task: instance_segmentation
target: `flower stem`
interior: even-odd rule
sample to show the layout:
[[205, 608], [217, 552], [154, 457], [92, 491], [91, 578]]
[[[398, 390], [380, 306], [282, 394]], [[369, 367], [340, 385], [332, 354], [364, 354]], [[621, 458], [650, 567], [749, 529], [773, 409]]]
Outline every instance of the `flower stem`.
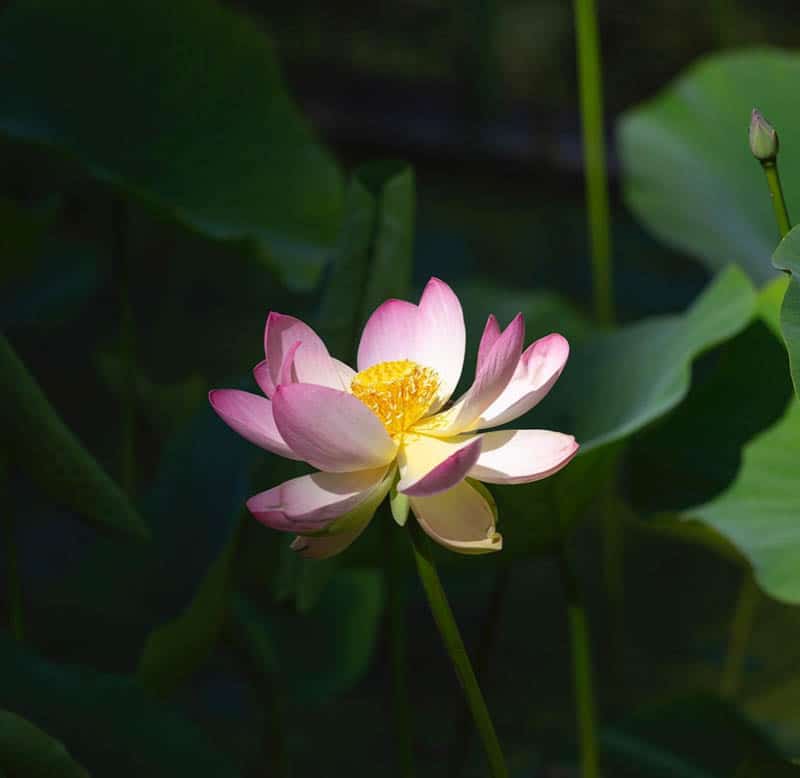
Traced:
[[[8, 498], [6, 493], [6, 508], [3, 519], [0, 523], [3, 544], [6, 550], [7, 603], [9, 611], [9, 620], [10, 632], [17, 641], [22, 642], [24, 638], [24, 627], [21, 580], [18, 561], [16, 538], [16, 528]], [[7, 491], [8, 478], [6, 464], [0, 456], [0, 490]]]
[[388, 613], [388, 625], [392, 672], [392, 709], [394, 725], [394, 734], [399, 766], [399, 774], [405, 778], [412, 778], [415, 773], [413, 751], [413, 735], [411, 710], [408, 691], [405, 620], [405, 606], [394, 535], [397, 531], [397, 525], [387, 511], [387, 515], [383, 516], [384, 536], [385, 567]]
[[596, 0], [574, 0], [574, 15], [585, 171], [587, 209], [591, 248], [594, 308], [597, 319], [605, 325], [614, 321], [614, 307], [612, 281], [609, 195], [606, 169], [600, 47], [596, 8]]
[[781, 238], [785, 237], [791, 229], [791, 224], [784, 198], [776, 160], [760, 162], [765, 174], [776, 219]]
[[577, 724], [581, 758], [581, 778], [599, 778], [599, 761], [597, 740], [595, 707], [592, 675], [590, 642], [585, 611], [581, 598], [578, 582], [567, 558], [565, 550], [559, 556], [560, 573], [567, 601], [568, 615], [572, 654], [574, 693], [575, 691]]
[[747, 647], [753, 628], [758, 597], [758, 590], [751, 570], [747, 570], [744, 575], [738, 596], [730, 630], [727, 651], [720, 684], [720, 691], [722, 696], [729, 698], [735, 697], [740, 687], [746, 656]]
[[429, 540], [417, 523], [411, 520], [408, 527], [418, 572], [429, 602], [433, 616], [464, 692], [476, 727], [481, 738], [493, 778], [508, 778], [508, 773], [504, 758], [495, 730], [453, 614], [440, 581], [433, 559]]
[[111, 209], [112, 256], [114, 266], [119, 306], [120, 340], [120, 353], [123, 370], [123, 382], [120, 411], [121, 423], [121, 484], [128, 495], [134, 495], [136, 477], [135, 454], [136, 359], [135, 354], [135, 327], [130, 296], [130, 263], [128, 239], [128, 212], [127, 205], [120, 197], [113, 197]]

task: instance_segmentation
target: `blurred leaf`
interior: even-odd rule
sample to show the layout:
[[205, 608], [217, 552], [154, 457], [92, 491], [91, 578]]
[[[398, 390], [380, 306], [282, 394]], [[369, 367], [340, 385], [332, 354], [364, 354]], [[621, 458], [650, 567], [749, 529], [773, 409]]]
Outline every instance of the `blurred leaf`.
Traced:
[[144, 688], [157, 696], [167, 697], [197, 670], [210, 656], [216, 644], [227, 616], [233, 584], [234, 568], [243, 516], [232, 530], [231, 537], [202, 580], [194, 597], [184, 612], [176, 619], [152, 631], [146, 641], [139, 664], [137, 675]]
[[731, 778], [735, 776], [800, 776], [800, 768], [794, 767], [784, 759], [776, 747], [749, 722], [720, 700], [709, 696], [698, 696], [693, 698], [677, 700], [629, 718], [626, 722], [604, 731], [601, 736], [605, 769], [620, 778], [647, 776], [670, 778]]
[[789, 362], [792, 379], [796, 394], [800, 397], [800, 228], [795, 227], [781, 241], [772, 258], [773, 265], [778, 269], [790, 272], [790, 278], [780, 311], [780, 326], [789, 357]]
[[339, 555], [327, 559], [315, 560], [302, 558], [290, 548], [290, 542], [281, 542], [279, 563], [274, 584], [275, 599], [279, 602], [291, 601], [300, 613], [306, 613], [315, 605], [319, 597], [339, 567], [341, 561]]
[[361, 328], [372, 311], [387, 298], [407, 298], [411, 281], [414, 234], [414, 172], [402, 163], [374, 162], [363, 166], [354, 173], [347, 191], [344, 220], [333, 258], [319, 316], [319, 330], [332, 353], [351, 364], [356, 351]]
[[121, 778], [173, 778], [178, 775], [206, 776], [210, 778], [234, 778], [239, 774], [203, 733], [171, 711], [155, 702], [132, 678], [98, 672], [87, 667], [55, 664], [30, 653], [0, 633], [0, 699], [4, 705], [35, 721], [69, 747], [95, 775], [115, 775]]
[[[758, 106], [784, 139], [800, 138], [800, 112], [792, 87], [800, 78], [800, 56], [775, 49], [757, 49], [712, 55], [693, 66], [655, 98], [628, 112], [619, 123], [618, 137], [623, 166], [626, 201], [638, 217], [663, 240], [700, 258], [712, 270], [734, 261], [743, 267], [754, 281], [761, 283], [775, 276], [768, 261], [779, 239], [764, 174], [749, 150], [747, 128], [751, 109]], [[790, 212], [793, 204], [800, 203], [800, 150], [786, 142], [780, 154], [780, 167]]]
[[251, 241], [287, 284], [307, 288], [315, 283], [322, 262], [338, 228], [342, 196], [340, 174], [331, 157], [314, 141], [284, 87], [270, 42], [250, 20], [211, 0], [180, 0], [165, 6], [156, 0], [88, 1], [77, 6], [68, 0], [39, 0], [13, 3], [0, 16], [0, 46], [5, 73], [0, 92], [0, 129], [11, 137], [50, 146], [77, 159], [95, 176], [194, 230], [217, 239]]
[[765, 285], [759, 292], [759, 306], [758, 311], [761, 318], [777, 338], [782, 339], [780, 319], [782, 303], [791, 278], [782, 275]]
[[13, 713], [0, 710], [0, 775], [6, 771], [15, 778], [88, 778], [89, 774], [78, 763], [73, 760], [62, 743], [54, 739], [29, 722]]
[[800, 401], [794, 399], [782, 419], [745, 446], [742, 465], [735, 481], [727, 490], [710, 502], [684, 511], [686, 517], [706, 522], [731, 541], [752, 564], [757, 581], [766, 592], [777, 599], [791, 603], [800, 603], [800, 568], [797, 563], [800, 553], [800, 525], [797, 520], [800, 510], [800, 480], [797, 476], [797, 464], [800, 459]]
[[683, 400], [689, 390], [691, 362], [700, 354], [741, 331], [752, 318], [756, 304], [756, 295], [746, 276], [734, 266], [721, 273], [684, 314], [652, 318], [606, 333], [594, 335], [574, 347], [562, 377], [542, 404], [514, 425], [519, 427], [542, 426], [573, 433], [581, 444], [581, 455], [593, 449], [628, 437], [667, 412]]
[[53, 208], [26, 209], [13, 200], [0, 196], [0, 257], [4, 258], [0, 266], [0, 285], [5, 286], [12, 282], [17, 282], [31, 271], [41, 247], [46, 230], [53, 218]]
[[37, 383], [13, 351], [8, 341], [0, 335], [0, 372], [6, 392], [0, 417], [0, 438], [11, 453], [12, 463], [21, 467], [58, 503], [69, 507], [98, 527], [142, 538], [149, 537], [149, 530], [124, 494], [63, 423], [45, 397]]

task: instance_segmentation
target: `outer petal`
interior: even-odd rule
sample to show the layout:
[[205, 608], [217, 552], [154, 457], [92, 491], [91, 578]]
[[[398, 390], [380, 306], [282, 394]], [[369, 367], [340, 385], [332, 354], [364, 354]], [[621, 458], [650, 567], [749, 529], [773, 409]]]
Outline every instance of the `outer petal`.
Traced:
[[353, 510], [330, 524], [323, 533], [309, 536], [297, 536], [290, 547], [305, 558], [323, 559], [335, 555], [349, 546], [366, 528], [379, 505], [387, 495], [394, 478], [394, 468], [390, 468], [389, 472], [379, 484], [371, 490], [369, 497]]
[[498, 551], [502, 548], [502, 536], [496, 532], [493, 511], [482, 495], [465, 481], [448, 490], [432, 496], [424, 497], [415, 497], [410, 500], [411, 507], [421, 527], [434, 540], [449, 549], [461, 553], [474, 554]]
[[244, 391], [231, 389], [209, 391], [209, 400], [212, 407], [222, 420], [243, 437], [258, 446], [287, 458], [296, 460], [301, 458], [288, 445], [277, 428], [273, 414], [273, 406], [269, 399]]
[[357, 398], [345, 392], [311, 384], [300, 383], [279, 386], [273, 398], [275, 422], [283, 438], [295, 453], [322, 471], [343, 472], [369, 469], [388, 464], [395, 456], [396, 446], [377, 417]]
[[469, 472], [469, 476], [478, 480], [491, 483], [510, 484], [526, 483], [542, 479], [553, 474], [565, 466], [577, 453], [579, 446], [573, 436], [546, 430], [504, 430], [482, 434], [483, 446], [476, 463]]
[[505, 424], [530, 410], [544, 398], [562, 373], [569, 354], [569, 343], [561, 334], [553, 333], [534, 342], [523, 354], [509, 383], [497, 399], [482, 413], [480, 418], [473, 428], [483, 428]]
[[282, 531], [309, 532], [319, 530], [336, 518], [351, 511], [367, 499], [381, 482], [386, 473], [386, 467], [376, 469], [346, 473], [319, 472], [292, 479], [280, 485], [252, 497], [247, 502], [247, 507], [256, 519], [269, 526]]
[[301, 382], [315, 384], [337, 389], [345, 389], [337, 370], [322, 340], [308, 325], [293, 317], [270, 311], [265, 328], [264, 340], [267, 370], [263, 376], [265, 393], [270, 397], [281, 382], [281, 372], [287, 352], [299, 341], [302, 345], [297, 349], [294, 364], [297, 380]]
[[494, 344], [501, 335], [501, 330], [495, 315], [489, 314], [479, 346], [477, 361], [477, 370], [480, 370], [481, 366]]
[[416, 324], [416, 329], [413, 349], [407, 357], [423, 366], [433, 368], [438, 374], [441, 382], [437, 399], [430, 412], [434, 412], [448, 401], [458, 383], [463, 366], [466, 340], [464, 319], [461, 305], [456, 295], [448, 285], [436, 278], [432, 278], [427, 284], [420, 301]]
[[460, 438], [444, 439], [418, 435], [404, 443], [398, 455], [400, 474], [397, 490], [411, 496], [426, 496], [449, 489], [463, 479], [476, 462], [481, 450], [481, 436], [465, 436]]
[[256, 382], [263, 392], [269, 397], [273, 393], [274, 385], [272, 382], [266, 360], [261, 360], [253, 369], [253, 376]]
[[[524, 320], [519, 313], [486, 352], [480, 357], [474, 382], [468, 391], [448, 410], [423, 422], [418, 428], [432, 435], [449, 436], [461, 433], [471, 428], [481, 415], [501, 394], [511, 379], [519, 362], [524, 338]], [[483, 341], [487, 340], [485, 331]]]
[[409, 359], [415, 342], [418, 310], [416, 305], [402, 300], [390, 299], [380, 305], [372, 314], [364, 327], [358, 349], [357, 365], [359, 372], [381, 362]]

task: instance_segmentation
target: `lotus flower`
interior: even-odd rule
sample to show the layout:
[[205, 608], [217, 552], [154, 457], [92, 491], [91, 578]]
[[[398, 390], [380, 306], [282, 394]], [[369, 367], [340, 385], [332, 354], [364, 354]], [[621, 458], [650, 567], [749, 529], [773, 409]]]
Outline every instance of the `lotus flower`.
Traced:
[[494, 315], [489, 316], [480, 342], [474, 383], [459, 400], [447, 406], [462, 373], [465, 350], [465, 326], [460, 301], [447, 284], [433, 277], [428, 283], [418, 305], [392, 298], [378, 307], [365, 324], [357, 354], [358, 373], [329, 354], [319, 335], [298, 319], [271, 311], [264, 335], [266, 359], [256, 366], [253, 375], [266, 397], [238, 390], [212, 390], [209, 402], [225, 423], [252, 443], [287, 458], [305, 461], [318, 470], [253, 496], [246, 505], [255, 518], [274, 529], [298, 534], [291, 547], [308, 558], [327, 558], [345, 549], [361, 534], [390, 490], [408, 505], [425, 533], [443, 546], [460, 553], [481, 553], [500, 550], [503, 540], [496, 530], [494, 510], [475, 481], [515, 485], [540, 480], [565, 467], [579, 447], [572, 436], [548, 430], [483, 430], [503, 425], [531, 409], [547, 394], [563, 370], [569, 351], [567, 340], [559, 334], [546, 335], [523, 351], [524, 321], [519, 313], [502, 332]]

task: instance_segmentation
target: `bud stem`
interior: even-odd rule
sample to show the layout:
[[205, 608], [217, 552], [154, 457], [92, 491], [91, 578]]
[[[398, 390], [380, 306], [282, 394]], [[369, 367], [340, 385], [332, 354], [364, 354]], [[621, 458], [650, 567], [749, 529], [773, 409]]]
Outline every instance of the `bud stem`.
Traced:
[[477, 730], [481, 738], [493, 778], [508, 778], [508, 773], [502, 751], [482, 693], [435, 566], [429, 540], [416, 521], [412, 519], [408, 527], [417, 569], [435, 621], [465, 695]]
[[761, 162], [767, 181], [771, 199], [775, 215], [781, 238], [785, 237], [791, 229], [791, 225], [782, 190], [777, 164], [777, 160]]

